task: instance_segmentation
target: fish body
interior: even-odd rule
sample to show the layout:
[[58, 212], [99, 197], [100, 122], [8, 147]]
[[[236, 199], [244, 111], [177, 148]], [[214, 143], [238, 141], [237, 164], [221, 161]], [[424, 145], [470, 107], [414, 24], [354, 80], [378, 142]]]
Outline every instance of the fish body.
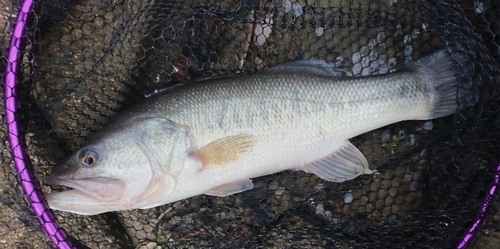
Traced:
[[423, 58], [400, 72], [384, 75], [364, 77], [336, 76], [325, 62], [316, 60], [287, 63], [253, 74], [212, 79], [194, 84], [190, 84], [157, 94], [139, 105], [122, 113], [102, 131], [96, 134], [89, 144], [76, 152], [65, 162], [56, 168], [48, 180], [50, 184], [67, 186], [74, 189], [46, 195], [49, 205], [54, 209], [89, 215], [112, 211], [140, 208], [150, 208], [201, 194], [225, 196], [254, 188], [250, 179], [291, 169], [313, 173], [327, 181], [340, 182], [352, 179], [360, 175], [373, 173], [361, 152], [349, 142], [350, 138], [402, 120], [424, 120], [438, 118], [455, 113], [457, 109], [457, 86], [450, 56], [443, 50]]

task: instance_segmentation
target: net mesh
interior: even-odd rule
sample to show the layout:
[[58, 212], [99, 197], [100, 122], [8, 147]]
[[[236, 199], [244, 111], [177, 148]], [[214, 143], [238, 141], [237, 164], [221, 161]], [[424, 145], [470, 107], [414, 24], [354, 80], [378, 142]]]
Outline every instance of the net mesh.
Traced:
[[[367, 158], [371, 168], [377, 169], [380, 174], [363, 176], [343, 183], [326, 182], [311, 174], [289, 171], [255, 179], [253, 190], [222, 198], [199, 196], [151, 209], [116, 212], [88, 217], [55, 211], [55, 217], [73, 245], [79, 248], [447, 248], [456, 247], [480, 215], [485, 197], [494, 183], [499, 152], [500, 30], [500, 4], [496, 1], [359, 1], [295, 0], [191, 1], [49, 1], [38, 1], [30, 11], [19, 71], [16, 97], [19, 102], [18, 120], [21, 125], [28, 154], [33, 166], [28, 168], [36, 177], [42, 191], [47, 193], [57, 189], [43, 183], [53, 167], [81, 145], [119, 111], [138, 102], [156, 91], [192, 80], [236, 73], [257, 71], [287, 61], [314, 58], [324, 59], [355, 76], [393, 73], [406, 64], [445, 46], [456, 62], [455, 71], [460, 83], [459, 92], [467, 97], [460, 103], [463, 108], [457, 115], [431, 121], [410, 121], [394, 124], [359, 136], [351, 140]], [[13, 234], [13, 239], [0, 240], [0, 245], [22, 248], [52, 247], [51, 241], [43, 232], [22, 189], [8, 146], [7, 131], [2, 127], [1, 215], [11, 221], [0, 227], [0, 233]], [[492, 248], [500, 234], [497, 199], [492, 197], [493, 203], [485, 214], [486, 222], [476, 234], [472, 248]], [[2, 52], [5, 56], [21, 2], [0, 1]]]

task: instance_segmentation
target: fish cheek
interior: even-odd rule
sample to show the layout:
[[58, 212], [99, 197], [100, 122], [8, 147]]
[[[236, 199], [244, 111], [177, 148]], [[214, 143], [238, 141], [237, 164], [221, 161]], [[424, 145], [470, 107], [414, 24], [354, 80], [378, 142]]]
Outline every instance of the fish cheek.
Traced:
[[139, 208], [143, 209], [152, 208], [164, 204], [166, 199], [173, 193], [177, 184], [177, 177], [176, 177], [168, 173], [160, 176], [155, 176], [152, 180], [150, 184], [141, 195], [135, 197], [135, 202], [137, 203], [133, 208]]
[[159, 165], [158, 157], [150, 150], [151, 146], [138, 139], [133, 139], [131, 144], [136, 145], [125, 148], [121, 148], [122, 151], [111, 161], [118, 162], [114, 164], [114, 173], [116, 178], [122, 179], [122, 181], [126, 183], [125, 191], [122, 197], [122, 203], [129, 208], [140, 208], [154, 200], [163, 187], [162, 186], [163, 180], [167, 174]]

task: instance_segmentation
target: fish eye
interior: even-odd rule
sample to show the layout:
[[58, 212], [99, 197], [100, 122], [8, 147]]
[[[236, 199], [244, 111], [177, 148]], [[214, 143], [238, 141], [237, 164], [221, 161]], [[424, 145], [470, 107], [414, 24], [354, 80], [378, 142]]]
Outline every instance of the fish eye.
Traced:
[[80, 163], [85, 166], [93, 166], [98, 160], [98, 156], [97, 152], [91, 149], [87, 149], [89, 150], [84, 150], [80, 155], [79, 160], [80, 158]]

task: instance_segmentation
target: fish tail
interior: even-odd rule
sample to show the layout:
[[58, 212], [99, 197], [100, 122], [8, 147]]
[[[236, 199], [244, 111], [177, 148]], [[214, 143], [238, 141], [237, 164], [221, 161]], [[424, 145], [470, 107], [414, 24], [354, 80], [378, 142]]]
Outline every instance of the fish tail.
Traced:
[[429, 118], [432, 119], [442, 117], [456, 113], [459, 107], [458, 82], [454, 71], [453, 62], [447, 51], [443, 49], [432, 54], [422, 58], [415, 62], [415, 64], [420, 72], [423, 74], [426, 79], [427, 88], [431, 101]]

